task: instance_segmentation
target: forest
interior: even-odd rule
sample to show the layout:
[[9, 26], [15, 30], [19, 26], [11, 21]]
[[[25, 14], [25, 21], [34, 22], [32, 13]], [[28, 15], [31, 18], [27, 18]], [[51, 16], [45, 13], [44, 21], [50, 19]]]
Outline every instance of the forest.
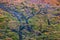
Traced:
[[35, 5], [37, 4], [31, 4], [26, 1], [23, 2], [18, 5], [10, 4], [9, 5], [6, 3], [0, 3], [0, 40], [60, 40], [60, 6], [53, 6], [46, 4], [41, 4]]

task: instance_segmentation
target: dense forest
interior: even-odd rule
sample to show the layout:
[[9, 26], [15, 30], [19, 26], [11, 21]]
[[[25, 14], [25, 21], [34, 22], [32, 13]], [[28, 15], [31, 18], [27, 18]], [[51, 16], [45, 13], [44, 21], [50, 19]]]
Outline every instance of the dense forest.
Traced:
[[54, 6], [47, 4], [37, 4], [39, 5], [35, 4], [30, 4], [29, 2], [25, 1], [19, 4], [20, 5], [9, 4], [9, 5], [6, 3], [0, 3], [0, 40], [60, 40], [60, 6]]

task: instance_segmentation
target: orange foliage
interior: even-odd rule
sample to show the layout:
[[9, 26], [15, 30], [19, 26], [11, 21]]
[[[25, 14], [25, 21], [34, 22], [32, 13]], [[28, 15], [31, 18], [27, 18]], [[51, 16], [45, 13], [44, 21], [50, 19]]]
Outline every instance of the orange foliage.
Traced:
[[52, 5], [60, 5], [60, 3], [56, 0], [45, 0], [46, 3]]
[[4, 34], [0, 33], [0, 37], [4, 36], [2, 35]]

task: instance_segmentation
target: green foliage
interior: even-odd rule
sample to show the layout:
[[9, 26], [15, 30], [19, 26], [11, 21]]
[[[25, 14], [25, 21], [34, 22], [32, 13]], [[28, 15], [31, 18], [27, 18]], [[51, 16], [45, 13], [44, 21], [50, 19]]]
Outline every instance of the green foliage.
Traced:
[[2, 12], [1, 16], [0, 17], [0, 39], [5, 40], [9, 40], [10, 39], [15, 40], [19, 40], [19, 37], [17, 33], [11, 31], [11, 30], [8, 24], [9, 24], [10, 21], [17, 21], [15, 22], [19, 24], [16, 18], [12, 16], [12, 15], [5, 11], [1, 10]]
[[[26, 30], [23, 30], [23, 33], [27, 35], [25, 35], [26, 37], [24, 37], [28, 40], [30, 38], [31, 39], [32, 37], [32, 40], [58, 40], [60, 37], [60, 18], [59, 20], [57, 16], [54, 16], [59, 13], [60, 13], [60, 8], [58, 8], [53, 10], [49, 9], [47, 9], [51, 11], [48, 11], [48, 14], [41, 15], [43, 14], [43, 12], [39, 13], [40, 14], [35, 15], [27, 21], [30, 23], [27, 25], [33, 25], [32, 28], [34, 32], [31, 33]], [[13, 15], [12, 15], [7, 12], [3, 11], [2, 14], [5, 16], [0, 17], [0, 29], [4, 29], [7, 28], [4, 32], [3, 34], [4, 36], [3, 39], [10, 38], [14, 40], [19, 40], [19, 37], [17, 33], [11, 31], [10, 28], [11, 27], [12, 29], [14, 27], [17, 28], [17, 26], [15, 27], [15, 25], [19, 24], [19, 20], [18, 22], [17, 18], [13, 17]], [[24, 4], [23, 5], [15, 6], [17, 8], [16, 11], [24, 13], [22, 14], [27, 17], [32, 14], [35, 14], [37, 12], [35, 8], [34, 7], [30, 7]], [[10, 21], [16, 21], [16, 24], [15, 24], [12, 22]], [[27, 8], [27, 12], [29, 9], [29, 11], [27, 14], [26, 10]], [[10, 26], [8, 25], [10, 22], [11, 25]], [[48, 25], [48, 23], [49, 21], [50, 25]], [[41, 35], [37, 35], [40, 33], [41, 33]], [[23, 20], [24, 23], [26, 20]], [[12, 24], [14, 24], [13, 27], [12, 26]], [[4, 35], [5, 33], [7, 35]], [[28, 15], [29, 12], [30, 14]], [[36, 6], [37, 6], [37, 5], [36, 4]], [[12, 9], [12, 8], [11, 7], [11, 9]], [[39, 9], [38, 8], [38, 10], [39, 10]], [[50, 15], [50, 16], [49, 17], [49, 15]], [[25, 31], [26, 31], [26, 32], [25, 33]], [[24, 40], [25, 40], [25, 39], [24, 38]], [[47, 20], [48, 20], [48, 21], [47, 21]], [[24, 35], [23, 35], [23, 36], [24, 36]]]

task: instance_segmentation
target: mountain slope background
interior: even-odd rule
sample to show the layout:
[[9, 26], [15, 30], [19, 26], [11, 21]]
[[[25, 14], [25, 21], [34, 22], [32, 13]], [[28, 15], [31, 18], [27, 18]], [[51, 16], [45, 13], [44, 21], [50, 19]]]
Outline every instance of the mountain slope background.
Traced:
[[[2, 0], [4, 1], [0, 0], [0, 4], [1, 2], [0, 7], [0, 15], [2, 15], [3, 13], [3, 15], [8, 17], [7, 20], [9, 17], [10, 20], [8, 24], [8, 27], [10, 27], [6, 29], [9, 29], [5, 31], [6, 35], [1, 36], [2, 32], [0, 34], [0, 39], [4, 39], [5, 40], [6, 39], [7, 40], [11, 39], [9, 40], [19, 40], [19, 34], [21, 36], [20, 39], [25, 40], [60, 40], [60, 7], [56, 7], [59, 6], [59, 1], [55, 0], [11, 0], [13, 1], [9, 0]], [[47, 7], [46, 6], [46, 5], [50, 5], [55, 7], [49, 7], [51, 6]], [[2, 25], [3, 29], [5, 26]], [[46, 4], [45, 6], [41, 6], [45, 4]], [[37, 5], [37, 4], [41, 4], [42, 5]], [[26, 19], [27, 17], [28, 19], [29, 20]], [[17, 37], [16, 34], [15, 33], [17, 33]], [[26, 3], [27, 2], [29, 3]]]

